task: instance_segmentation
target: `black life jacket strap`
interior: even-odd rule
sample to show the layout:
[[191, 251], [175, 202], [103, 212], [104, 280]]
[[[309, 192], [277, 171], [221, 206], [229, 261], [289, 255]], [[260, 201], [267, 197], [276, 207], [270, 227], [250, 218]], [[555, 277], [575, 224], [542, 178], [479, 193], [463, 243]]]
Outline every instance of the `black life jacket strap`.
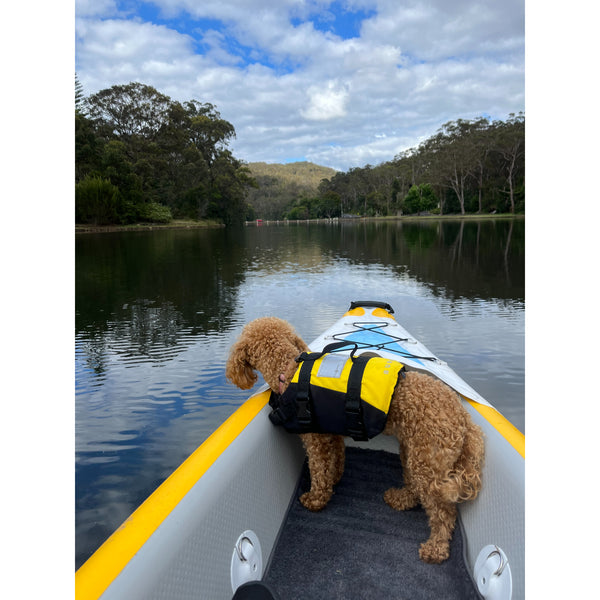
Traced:
[[304, 361], [301, 366], [298, 379], [296, 399], [298, 423], [303, 427], [309, 426], [312, 421], [312, 414], [310, 402], [310, 385], [311, 371], [314, 363], [311, 361]]
[[361, 410], [361, 385], [363, 374], [370, 357], [360, 356], [353, 359], [353, 363], [349, 374], [345, 404], [346, 430], [353, 440], [358, 441], [363, 441], [368, 440]]

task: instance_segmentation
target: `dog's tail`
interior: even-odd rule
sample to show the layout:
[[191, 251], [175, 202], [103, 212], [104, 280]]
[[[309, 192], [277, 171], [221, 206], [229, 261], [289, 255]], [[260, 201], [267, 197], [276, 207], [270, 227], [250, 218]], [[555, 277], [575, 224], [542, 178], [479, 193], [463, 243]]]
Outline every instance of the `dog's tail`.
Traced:
[[475, 499], [481, 489], [481, 473], [484, 455], [484, 443], [482, 430], [472, 422], [468, 422], [461, 454], [453, 468], [448, 473], [439, 486], [439, 490], [446, 501], [454, 503]]

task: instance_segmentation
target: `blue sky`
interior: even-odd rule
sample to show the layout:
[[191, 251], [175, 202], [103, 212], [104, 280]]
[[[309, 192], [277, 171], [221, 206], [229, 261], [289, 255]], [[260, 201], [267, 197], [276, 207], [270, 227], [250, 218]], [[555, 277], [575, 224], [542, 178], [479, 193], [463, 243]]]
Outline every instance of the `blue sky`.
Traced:
[[159, 0], [144, 2], [137, 0], [75, 0], [76, 71], [87, 95], [113, 85], [139, 80], [180, 101], [193, 99], [212, 103], [235, 128], [237, 136], [230, 146], [237, 158], [247, 161], [284, 162], [306, 160], [342, 170], [390, 160], [399, 152], [419, 144], [447, 121], [484, 115], [500, 119], [524, 109], [524, 0], [335, 0]]

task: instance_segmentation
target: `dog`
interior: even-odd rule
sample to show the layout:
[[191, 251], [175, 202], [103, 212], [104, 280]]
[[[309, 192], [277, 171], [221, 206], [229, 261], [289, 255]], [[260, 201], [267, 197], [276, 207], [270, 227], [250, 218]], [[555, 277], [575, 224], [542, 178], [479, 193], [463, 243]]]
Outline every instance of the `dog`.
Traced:
[[[398, 382], [393, 392], [387, 419], [383, 433], [397, 437], [400, 447], [400, 458], [403, 469], [403, 488], [389, 488], [384, 494], [384, 501], [395, 510], [407, 510], [421, 504], [429, 519], [430, 537], [420, 545], [419, 556], [423, 562], [438, 564], [450, 556], [450, 542], [457, 518], [457, 503], [474, 499], [480, 491], [484, 451], [483, 432], [473, 422], [454, 391], [435, 377], [415, 371], [408, 371]], [[226, 378], [241, 389], [250, 389], [258, 379], [256, 371], [260, 372], [273, 392], [280, 395], [284, 392], [298, 367], [295, 357], [309, 348], [289, 323], [276, 317], [263, 317], [248, 323], [231, 349], [226, 366]], [[310, 511], [318, 511], [324, 508], [332, 497], [334, 485], [341, 479], [344, 469], [345, 445], [343, 436], [324, 433], [301, 433], [301, 437], [307, 456], [311, 482], [310, 490], [300, 497], [300, 502]]]

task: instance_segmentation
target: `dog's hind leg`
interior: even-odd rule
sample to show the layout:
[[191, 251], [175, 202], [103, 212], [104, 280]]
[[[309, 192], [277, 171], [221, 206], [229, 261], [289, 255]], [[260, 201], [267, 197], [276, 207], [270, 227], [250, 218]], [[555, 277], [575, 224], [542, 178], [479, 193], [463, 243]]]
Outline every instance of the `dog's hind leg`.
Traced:
[[400, 459], [403, 469], [403, 488], [389, 488], [384, 494], [384, 501], [392, 508], [401, 511], [410, 509], [418, 504], [418, 495], [411, 482], [410, 467], [406, 459], [406, 451], [402, 444], [400, 439]]
[[428, 516], [431, 533], [429, 539], [420, 545], [419, 556], [424, 562], [436, 564], [442, 562], [448, 558], [450, 554], [450, 541], [455, 526], [457, 514], [457, 509], [455, 504], [441, 501], [437, 502], [429, 499], [422, 503]]
[[331, 437], [331, 445], [330, 464], [329, 468], [331, 469], [333, 483], [334, 485], [338, 483], [343, 475], [345, 463], [345, 445], [343, 436], [337, 435]]
[[[341, 436], [322, 434], [301, 434], [301, 438], [306, 450], [311, 481], [310, 491], [303, 494], [300, 498], [301, 503], [308, 509], [312, 511], [319, 511], [325, 507], [333, 494], [333, 486], [339, 479], [343, 470], [343, 449], [339, 445], [344, 443]], [[340, 452], [341, 454], [341, 466], [340, 463]]]

